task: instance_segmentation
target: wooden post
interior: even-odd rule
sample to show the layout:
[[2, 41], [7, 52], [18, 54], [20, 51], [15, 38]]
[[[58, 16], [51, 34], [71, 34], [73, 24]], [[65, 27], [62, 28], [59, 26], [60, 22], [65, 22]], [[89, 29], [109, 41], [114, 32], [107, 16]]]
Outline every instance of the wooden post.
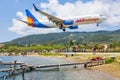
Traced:
[[22, 71], [23, 69], [22, 74], [22, 76], [23, 80], [24, 80], [24, 78], [25, 68], [23, 66]]
[[8, 75], [11, 75], [10, 70], [8, 71]]
[[15, 74], [16, 66], [17, 61], [15, 60], [14, 62], [12, 74], [13, 76]]
[[57, 66], [58, 70], [60, 69], [60, 64]]
[[84, 64], [84, 68], [88, 68], [87, 67], [88, 62]]
[[73, 68], [77, 68], [76, 64]]
[[3, 76], [4, 80], [8, 79], [7, 78], [7, 76]]

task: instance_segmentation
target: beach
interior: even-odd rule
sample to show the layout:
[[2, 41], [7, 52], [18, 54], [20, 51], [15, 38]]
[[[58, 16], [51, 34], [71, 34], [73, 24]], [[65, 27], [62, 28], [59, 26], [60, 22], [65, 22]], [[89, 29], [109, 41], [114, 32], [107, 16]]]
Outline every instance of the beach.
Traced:
[[111, 75], [116, 77], [120, 78], [120, 65], [113, 63], [111, 64], [107, 64], [96, 66], [89, 68], [92, 70], [102, 71], [103, 72]]

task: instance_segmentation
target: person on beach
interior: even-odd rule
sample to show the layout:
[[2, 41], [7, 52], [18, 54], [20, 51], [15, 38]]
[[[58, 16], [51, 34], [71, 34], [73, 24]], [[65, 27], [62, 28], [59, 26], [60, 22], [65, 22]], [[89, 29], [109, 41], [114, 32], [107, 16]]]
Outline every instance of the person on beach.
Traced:
[[92, 50], [92, 51], [95, 56], [96, 52], [96, 50], [95, 46]]

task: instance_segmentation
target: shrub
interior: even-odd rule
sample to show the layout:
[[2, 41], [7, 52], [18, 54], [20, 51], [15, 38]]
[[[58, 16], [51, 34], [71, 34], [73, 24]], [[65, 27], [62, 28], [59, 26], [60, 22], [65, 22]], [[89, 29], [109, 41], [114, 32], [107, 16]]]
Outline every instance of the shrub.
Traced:
[[108, 57], [110, 58], [106, 58], [105, 63], [106, 64], [108, 64], [114, 62], [116, 60], [114, 58]]

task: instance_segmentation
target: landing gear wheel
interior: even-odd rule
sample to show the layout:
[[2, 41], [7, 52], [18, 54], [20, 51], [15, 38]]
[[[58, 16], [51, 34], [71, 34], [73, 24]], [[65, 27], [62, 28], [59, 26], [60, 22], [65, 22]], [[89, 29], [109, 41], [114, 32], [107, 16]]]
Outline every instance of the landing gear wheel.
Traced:
[[66, 31], [64, 27], [63, 31]]
[[97, 23], [97, 26], [99, 26], [99, 23]]
[[63, 29], [63, 25], [62, 24], [58, 24], [59, 28], [59, 29]]

